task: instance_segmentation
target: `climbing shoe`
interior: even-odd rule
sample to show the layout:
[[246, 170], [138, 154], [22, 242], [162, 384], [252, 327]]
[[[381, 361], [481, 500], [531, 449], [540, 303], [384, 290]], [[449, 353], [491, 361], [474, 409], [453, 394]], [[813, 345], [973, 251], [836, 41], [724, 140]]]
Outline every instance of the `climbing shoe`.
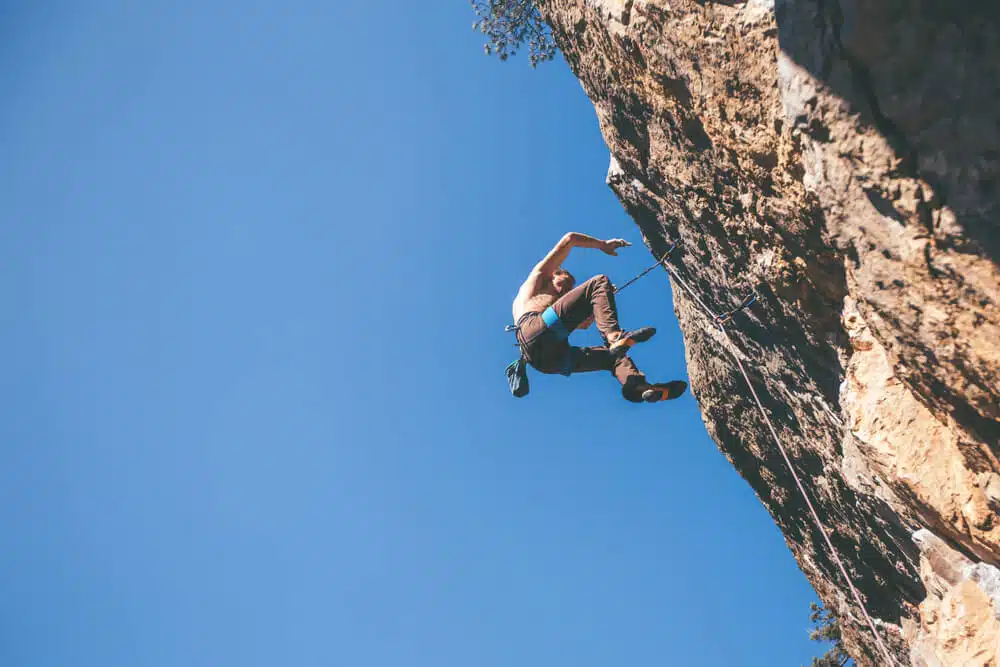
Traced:
[[613, 343], [609, 344], [609, 350], [617, 357], [624, 356], [633, 345], [649, 340], [656, 332], [656, 329], [652, 327], [645, 327], [625, 332]]
[[687, 383], [679, 380], [666, 383], [659, 383], [650, 385], [641, 395], [643, 401], [651, 403], [668, 400], [676, 399], [684, 393], [687, 387]]

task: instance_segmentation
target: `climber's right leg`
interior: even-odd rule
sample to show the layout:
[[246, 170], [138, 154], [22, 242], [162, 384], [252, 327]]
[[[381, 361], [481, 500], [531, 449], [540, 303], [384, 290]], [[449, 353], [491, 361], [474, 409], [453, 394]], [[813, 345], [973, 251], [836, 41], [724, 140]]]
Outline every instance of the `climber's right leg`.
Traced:
[[611, 351], [620, 355], [624, 354], [633, 344], [647, 340], [655, 333], [655, 328], [648, 327], [624, 333], [619, 325], [613, 287], [607, 276], [602, 274], [595, 276], [568, 292], [551, 306], [570, 332], [592, 316], [603, 339]]

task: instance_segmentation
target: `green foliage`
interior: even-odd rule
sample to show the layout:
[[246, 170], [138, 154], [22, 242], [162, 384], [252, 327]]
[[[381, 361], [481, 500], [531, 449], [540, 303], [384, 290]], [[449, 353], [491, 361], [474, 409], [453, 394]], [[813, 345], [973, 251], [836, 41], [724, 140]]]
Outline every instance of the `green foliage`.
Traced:
[[488, 40], [484, 46], [487, 55], [496, 54], [502, 62], [515, 55], [526, 43], [529, 49], [529, 60], [532, 67], [553, 58], [556, 50], [556, 46], [549, 27], [545, 22], [533, 0], [470, 0], [478, 19], [473, 25], [473, 29], [481, 31]]
[[810, 667], [844, 667], [852, 660], [843, 647], [841, 633], [838, 620], [835, 615], [821, 604], [811, 603], [810, 620], [814, 626], [810, 633], [810, 640], [821, 642], [833, 642], [833, 644], [823, 656], [813, 659]]

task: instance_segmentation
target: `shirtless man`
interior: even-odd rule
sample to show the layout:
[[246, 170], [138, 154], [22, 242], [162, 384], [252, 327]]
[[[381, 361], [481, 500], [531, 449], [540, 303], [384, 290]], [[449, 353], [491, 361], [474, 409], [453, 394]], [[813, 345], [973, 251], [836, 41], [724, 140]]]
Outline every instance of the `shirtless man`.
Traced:
[[[513, 313], [523, 354], [530, 365], [540, 372], [565, 374], [603, 370], [611, 371], [621, 384], [623, 397], [634, 402], [653, 402], [678, 398], [688, 386], [683, 380], [651, 385], [627, 355], [631, 345], [648, 340], [656, 333], [654, 328], [646, 327], [632, 331], [623, 331], [619, 325], [614, 296], [614, 289], [606, 275], [598, 275], [575, 287], [575, 278], [561, 266], [573, 247], [598, 249], [615, 257], [618, 249], [631, 245], [622, 239], [600, 240], [580, 233], [572, 232], [565, 235], [547, 255], [536, 265], [520, 288], [513, 304]], [[578, 348], [568, 345], [568, 336], [574, 329], [585, 329], [595, 322], [605, 344], [601, 347]]]

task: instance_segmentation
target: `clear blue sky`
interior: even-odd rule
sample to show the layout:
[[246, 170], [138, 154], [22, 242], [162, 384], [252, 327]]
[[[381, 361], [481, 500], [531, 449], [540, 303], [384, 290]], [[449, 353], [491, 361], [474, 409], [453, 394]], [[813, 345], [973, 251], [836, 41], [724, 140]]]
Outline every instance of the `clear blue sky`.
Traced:
[[[511, 399], [502, 372], [515, 353], [504, 328], [515, 291], [534, 261], [567, 230], [628, 238], [636, 245], [613, 259], [595, 251], [574, 251], [567, 266], [581, 277], [602, 271], [620, 283], [650, 263], [636, 229], [604, 184], [608, 157], [587, 98], [561, 58], [533, 72], [522, 57], [505, 64], [484, 56], [467, 3], [311, 1], [15, 2], [3, 4], [0, 57], [5, 102], [0, 108], [0, 229], [3, 369], [0, 379], [0, 664], [16, 667], [276, 666], [459, 667], [658, 665], [796, 667], [815, 652], [807, 637], [810, 590], [766, 512], [707, 437], [693, 398], [652, 406], [625, 403], [612, 376], [533, 377], [530, 398]], [[625, 291], [619, 301], [625, 326], [656, 325], [661, 333], [634, 353], [653, 380], [685, 377], [684, 356], [663, 272]]]

